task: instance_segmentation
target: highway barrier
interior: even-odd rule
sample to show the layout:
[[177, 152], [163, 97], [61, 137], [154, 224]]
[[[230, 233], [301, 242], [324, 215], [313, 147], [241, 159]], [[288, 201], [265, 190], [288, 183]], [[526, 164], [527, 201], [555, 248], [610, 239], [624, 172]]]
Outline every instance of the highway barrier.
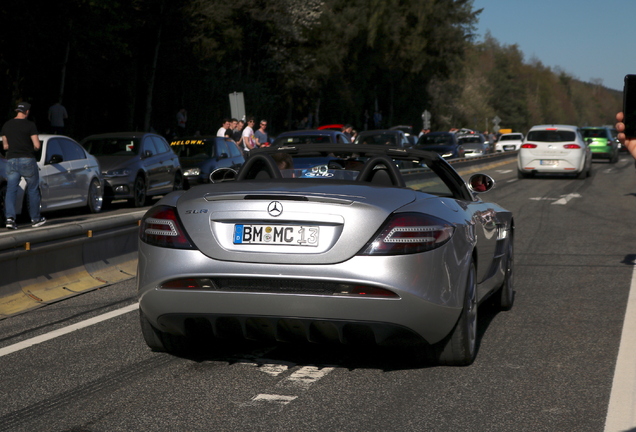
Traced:
[[5, 233], [0, 238], [0, 319], [55, 302], [65, 298], [135, 277], [137, 264], [138, 228], [139, 222], [145, 211], [138, 211], [133, 213], [68, 223], [35, 229], [28, 229]]
[[[135, 277], [137, 270], [138, 226], [145, 210], [130, 213], [99, 218], [2, 233], [0, 237], [0, 319], [2, 319], [83, 293]], [[508, 163], [518, 152], [506, 152], [485, 156], [452, 161], [454, 168], [464, 177], [487, 167], [491, 168]]]

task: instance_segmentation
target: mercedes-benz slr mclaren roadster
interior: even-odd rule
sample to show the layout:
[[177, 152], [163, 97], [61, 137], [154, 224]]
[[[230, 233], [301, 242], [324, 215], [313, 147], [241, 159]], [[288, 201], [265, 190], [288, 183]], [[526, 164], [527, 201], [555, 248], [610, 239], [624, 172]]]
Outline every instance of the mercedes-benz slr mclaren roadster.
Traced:
[[502, 309], [510, 309], [513, 302], [513, 215], [498, 205], [482, 201], [477, 195], [495, 186], [492, 178], [483, 174], [473, 175], [467, 184], [445, 160], [433, 152], [377, 146], [327, 145], [281, 146], [254, 151], [238, 173], [225, 169], [215, 175], [217, 182], [166, 195], [144, 214], [140, 229], [138, 283], [141, 326], [146, 343], [154, 350], [181, 353], [218, 340], [240, 338], [287, 342], [405, 344], [415, 348], [442, 365], [469, 365], [475, 359], [478, 305], [489, 297]]

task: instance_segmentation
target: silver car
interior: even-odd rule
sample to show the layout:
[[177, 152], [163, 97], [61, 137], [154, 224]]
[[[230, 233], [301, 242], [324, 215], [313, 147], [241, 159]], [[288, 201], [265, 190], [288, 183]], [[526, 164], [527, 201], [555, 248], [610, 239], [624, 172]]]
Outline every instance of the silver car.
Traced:
[[[96, 213], [102, 211], [104, 184], [99, 164], [96, 158], [88, 152], [72, 138], [60, 135], [39, 134], [41, 149], [36, 154], [37, 163], [39, 170], [41, 198], [41, 211], [44, 212], [79, 207], [86, 207], [89, 212]], [[26, 183], [22, 178], [17, 196], [16, 209], [17, 214], [26, 213], [25, 195]]]
[[[478, 194], [495, 186], [492, 178], [482, 174], [472, 175], [469, 186], [437, 153], [368, 145], [304, 145], [254, 150], [234, 180], [171, 193], [160, 200], [144, 215], [140, 229], [138, 285], [141, 327], [146, 343], [154, 350], [181, 353], [218, 338], [241, 338], [288, 342], [299, 341], [349, 343], [368, 342], [381, 345], [408, 344], [443, 364], [466, 365], [475, 360], [478, 304], [490, 297], [504, 310], [513, 304], [513, 216], [507, 209], [481, 200]], [[306, 156], [321, 163], [311, 167], [293, 168]], [[396, 161], [414, 164], [410, 169], [397, 170]]]

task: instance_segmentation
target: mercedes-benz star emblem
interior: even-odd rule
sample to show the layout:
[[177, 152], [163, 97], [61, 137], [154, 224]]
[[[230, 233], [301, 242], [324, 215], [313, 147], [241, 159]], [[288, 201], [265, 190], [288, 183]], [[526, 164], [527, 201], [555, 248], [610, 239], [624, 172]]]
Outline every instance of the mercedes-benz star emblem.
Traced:
[[272, 201], [268, 206], [268, 212], [272, 217], [276, 217], [281, 215], [283, 210], [282, 204], [281, 203], [277, 201]]

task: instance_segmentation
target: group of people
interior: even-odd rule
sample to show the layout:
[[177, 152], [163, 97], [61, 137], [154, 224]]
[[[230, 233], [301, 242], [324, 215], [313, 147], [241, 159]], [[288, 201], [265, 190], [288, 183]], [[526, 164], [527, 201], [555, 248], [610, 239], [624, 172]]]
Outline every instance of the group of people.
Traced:
[[259, 122], [259, 127], [255, 131], [255, 118], [250, 116], [246, 121], [229, 118], [224, 119], [222, 125], [218, 130], [216, 135], [220, 137], [226, 137], [232, 140], [247, 158], [250, 150], [260, 147], [265, 147], [270, 145], [270, 139], [267, 130], [267, 120], [264, 119]]

